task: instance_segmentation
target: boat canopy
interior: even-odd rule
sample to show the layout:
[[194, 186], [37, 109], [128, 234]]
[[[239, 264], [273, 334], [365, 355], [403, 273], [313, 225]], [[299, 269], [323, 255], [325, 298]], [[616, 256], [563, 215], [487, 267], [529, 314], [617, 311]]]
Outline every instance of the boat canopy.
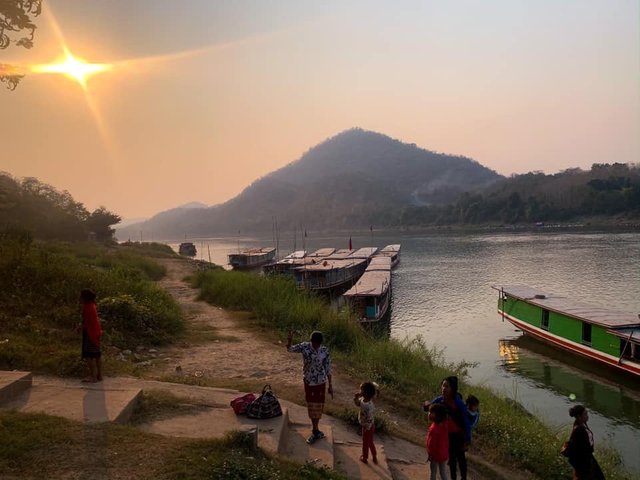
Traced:
[[384, 256], [376, 256], [372, 258], [366, 271], [391, 271], [392, 265], [392, 261], [390, 257]]
[[359, 249], [352, 253], [349, 257], [352, 258], [363, 258], [367, 259], [374, 255], [378, 249], [376, 248], [378, 247], [364, 247]]
[[307, 252], [304, 250], [297, 250], [284, 257], [284, 259], [282, 260], [289, 259], [300, 259], [305, 257]]
[[401, 244], [394, 244], [392, 245], [388, 245], [381, 249], [379, 253], [386, 254], [396, 254], [400, 251], [401, 247]]
[[389, 289], [390, 281], [390, 271], [373, 271], [367, 270], [353, 287], [343, 294], [348, 297], [381, 296]]
[[315, 272], [346, 268], [358, 265], [366, 262], [366, 259], [336, 259], [329, 257], [330, 258], [320, 259], [315, 263], [307, 264], [303, 266], [299, 266], [294, 270], [303, 270], [307, 272]]
[[230, 256], [232, 255], [237, 256], [244, 256], [249, 257], [266, 255], [276, 251], [276, 249], [272, 247], [266, 247], [264, 248], [253, 248], [238, 252], [238, 253], [233, 252], [228, 255]]
[[326, 258], [337, 259], [344, 259], [350, 256], [354, 251], [355, 250], [349, 249], [340, 249], [336, 250], [330, 255]]
[[[609, 329], [615, 334], [620, 336], [622, 329], [630, 328], [639, 330], [638, 335], [640, 335], [640, 317], [636, 314], [612, 310], [575, 301], [559, 295], [549, 293], [527, 286], [493, 286], [492, 288], [503, 292], [510, 297], [516, 298], [536, 306], [581, 320], [585, 322], [602, 326]], [[627, 331], [626, 336], [631, 332]]]
[[336, 250], [335, 248], [331, 248], [327, 247], [329, 248], [323, 248], [319, 249], [314, 252], [306, 256], [308, 257], [325, 257], [330, 255], [334, 253]]

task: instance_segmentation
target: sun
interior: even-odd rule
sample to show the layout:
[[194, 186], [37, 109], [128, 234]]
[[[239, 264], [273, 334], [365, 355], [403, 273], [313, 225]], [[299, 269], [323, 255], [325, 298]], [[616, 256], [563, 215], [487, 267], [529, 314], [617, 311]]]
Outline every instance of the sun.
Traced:
[[86, 62], [84, 59], [74, 56], [67, 50], [64, 57], [56, 63], [37, 65], [32, 66], [32, 71], [36, 73], [56, 73], [63, 74], [77, 81], [85, 90], [87, 79], [91, 76], [95, 74], [110, 70], [113, 66], [110, 64], [95, 64]]

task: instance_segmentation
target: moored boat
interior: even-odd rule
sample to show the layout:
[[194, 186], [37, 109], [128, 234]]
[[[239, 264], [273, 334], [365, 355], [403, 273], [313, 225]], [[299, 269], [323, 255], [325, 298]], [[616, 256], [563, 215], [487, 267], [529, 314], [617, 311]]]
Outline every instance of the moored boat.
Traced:
[[635, 314], [607, 309], [574, 301], [564, 297], [525, 286], [494, 286], [500, 293], [498, 304], [498, 312], [502, 317], [524, 332], [555, 346], [627, 372], [640, 376], [640, 317]]
[[271, 247], [272, 248], [255, 248], [249, 249], [235, 253], [229, 253], [228, 258], [229, 264], [235, 269], [248, 269], [259, 268], [275, 259], [276, 249]]
[[373, 257], [364, 273], [352, 288], [344, 293], [350, 308], [361, 322], [365, 323], [370, 322], [376, 322], [385, 317], [389, 307], [391, 291], [391, 268], [392, 262], [390, 257]]
[[178, 251], [180, 255], [186, 256], [195, 257], [197, 253], [196, 248], [194, 244], [190, 242], [184, 242], [179, 245], [179, 247]]
[[393, 245], [388, 245], [381, 249], [376, 253], [376, 256], [388, 256], [391, 260], [391, 269], [395, 268], [398, 264], [400, 260], [400, 254], [401, 244], [391, 244]]
[[290, 274], [292, 269], [300, 265], [304, 264], [307, 254], [306, 250], [297, 250], [286, 256], [282, 259], [276, 262], [264, 265], [263, 270], [267, 274]]
[[325, 257], [321, 256], [293, 269], [297, 286], [311, 290], [322, 291], [337, 290], [350, 287], [364, 272], [373, 254], [377, 249], [373, 247], [365, 247], [357, 250], [349, 249], [339, 249]]

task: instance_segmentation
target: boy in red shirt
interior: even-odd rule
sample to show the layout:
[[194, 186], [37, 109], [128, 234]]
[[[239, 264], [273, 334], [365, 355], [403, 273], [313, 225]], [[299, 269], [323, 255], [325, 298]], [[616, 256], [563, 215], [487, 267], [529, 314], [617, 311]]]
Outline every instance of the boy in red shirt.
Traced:
[[449, 457], [449, 448], [448, 429], [446, 407], [442, 404], [435, 403], [429, 406], [429, 419], [431, 423], [428, 430], [427, 437], [427, 445], [428, 459], [430, 463], [431, 480], [436, 480], [437, 476], [437, 471], [439, 470], [441, 480], [448, 480], [447, 465]]

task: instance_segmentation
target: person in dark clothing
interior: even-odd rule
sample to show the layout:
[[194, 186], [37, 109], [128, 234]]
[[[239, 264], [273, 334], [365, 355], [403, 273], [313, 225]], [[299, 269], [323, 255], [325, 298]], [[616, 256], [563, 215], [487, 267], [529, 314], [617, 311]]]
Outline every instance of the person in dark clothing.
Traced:
[[569, 441], [569, 461], [574, 470], [573, 476], [574, 480], [605, 480], [605, 477], [598, 463], [593, 455], [594, 447], [594, 439], [593, 434], [587, 424], [589, 418], [587, 409], [582, 405], [574, 405], [569, 411], [570, 416], [575, 419], [573, 429]]
[[449, 442], [449, 468], [451, 476], [451, 480], [456, 480], [457, 476], [457, 466], [460, 465], [460, 470], [461, 480], [467, 480], [467, 464], [465, 452], [471, 440], [471, 432], [467, 408], [464, 401], [458, 391], [458, 379], [455, 375], [444, 378], [441, 385], [441, 391], [442, 395], [437, 397], [430, 402], [425, 402], [423, 408], [427, 411], [430, 405], [434, 403], [441, 403], [446, 407], [447, 415]]
[[85, 360], [89, 369], [89, 375], [81, 381], [89, 384], [103, 381], [101, 356], [100, 341], [102, 334], [102, 330], [96, 307], [96, 295], [91, 289], [83, 289], [80, 294], [80, 301], [82, 305], [82, 322], [78, 328], [82, 333], [82, 347], [81, 358]]

